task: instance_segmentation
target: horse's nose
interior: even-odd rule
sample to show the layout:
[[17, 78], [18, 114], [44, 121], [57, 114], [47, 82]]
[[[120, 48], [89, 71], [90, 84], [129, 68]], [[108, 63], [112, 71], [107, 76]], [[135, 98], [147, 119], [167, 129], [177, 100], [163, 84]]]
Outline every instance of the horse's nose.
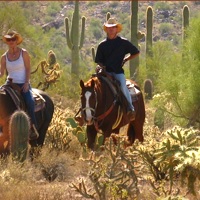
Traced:
[[90, 117], [89, 119], [88, 116], [85, 120], [88, 125], [91, 125], [92, 123], [92, 118]]
[[92, 125], [93, 121], [93, 119], [91, 115], [88, 116], [87, 114], [85, 117], [85, 121], [87, 124], [88, 125]]
[[88, 117], [88, 116], [86, 112], [82, 112], [81, 114], [83, 119], [84, 119], [84, 122], [89, 125], [89, 124], [93, 123], [90, 121], [92, 121], [92, 117]]

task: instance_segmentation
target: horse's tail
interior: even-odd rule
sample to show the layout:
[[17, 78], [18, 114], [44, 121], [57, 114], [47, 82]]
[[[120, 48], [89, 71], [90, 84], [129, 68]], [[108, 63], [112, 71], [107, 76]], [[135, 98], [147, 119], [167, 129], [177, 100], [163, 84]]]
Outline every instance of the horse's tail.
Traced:
[[140, 93], [138, 96], [138, 102], [137, 100], [138, 106], [136, 113], [136, 118], [133, 122], [133, 124], [135, 131], [135, 139], [137, 139], [141, 142], [143, 142], [144, 138], [143, 137], [143, 128], [145, 120], [145, 107], [143, 93]]
[[[137, 139], [141, 142], [143, 142], [144, 139], [143, 134], [143, 128], [145, 120], [145, 109], [144, 98], [142, 93], [139, 93], [137, 97], [138, 99], [138, 100], [134, 102], [134, 106], [136, 110], [136, 116], [135, 120], [130, 123], [129, 122], [128, 131], [128, 139], [131, 144]], [[138, 87], [136, 88], [140, 90], [140, 88]]]

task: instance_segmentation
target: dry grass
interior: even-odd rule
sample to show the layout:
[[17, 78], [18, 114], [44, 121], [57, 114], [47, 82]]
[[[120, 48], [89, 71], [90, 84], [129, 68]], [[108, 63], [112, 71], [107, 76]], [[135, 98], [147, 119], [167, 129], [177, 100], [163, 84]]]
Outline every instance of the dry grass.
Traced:
[[[94, 185], [89, 178], [89, 174], [94, 169], [93, 165], [100, 157], [104, 157], [107, 163], [101, 163], [106, 167], [111, 165], [112, 163], [109, 157], [109, 151], [99, 151], [95, 153], [95, 159], [93, 153], [81, 147], [76, 137], [69, 131], [69, 136], [71, 140], [68, 149], [64, 151], [51, 148], [49, 144], [45, 144], [43, 149], [42, 149], [39, 157], [32, 161], [27, 159], [23, 164], [19, 163], [14, 163], [10, 158], [2, 159], [0, 161], [0, 199], [9, 200], [63, 200], [74, 199], [72, 200], [86, 199], [71, 187], [74, 184], [79, 184], [80, 180], [84, 180], [86, 184], [87, 189], [93, 189]], [[155, 193], [155, 191], [149, 181], [149, 177], [152, 177], [147, 167], [136, 154], [135, 172], [137, 176], [138, 182], [137, 186], [138, 190], [137, 197], [138, 200], [163, 199], [158, 197]], [[162, 134], [159, 130], [154, 128], [153, 123], [153, 114], [154, 112], [147, 103], [147, 119], [145, 125], [144, 133], [147, 138], [152, 137], [150, 138], [161, 138]], [[66, 115], [71, 116], [74, 114], [78, 107], [78, 105], [74, 102], [68, 102], [64, 104], [56, 104]], [[179, 179], [177, 178], [176, 186], [173, 192], [174, 196], [180, 188], [183, 196], [185, 193], [185, 199], [196, 200], [200, 197], [198, 192], [196, 197], [187, 193], [187, 188], [182, 188]], [[73, 106], [74, 110], [70, 111], [67, 105]], [[120, 200], [120, 198], [108, 197], [108, 199], [115, 199]], [[58, 96], [56, 102], [61, 102]], [[122, 136], [124, 133], [125, 129], [122, 129]], [[145, 142], [148, 147], [148, 139]], [[128, 148], [125, 154], [129, 152]], [[196, 191], [200, 192], [197, 187]], [[136, 144], [136, 148], [140, 144]], [[155, 186], [159, 186], [159, 184], [155, 184]], [[179, 199], [177, 197], [173, 199]], [[129, 198], [124, 198], [128, 200]], [[199, 181], [197, 185], [198, 187]]]

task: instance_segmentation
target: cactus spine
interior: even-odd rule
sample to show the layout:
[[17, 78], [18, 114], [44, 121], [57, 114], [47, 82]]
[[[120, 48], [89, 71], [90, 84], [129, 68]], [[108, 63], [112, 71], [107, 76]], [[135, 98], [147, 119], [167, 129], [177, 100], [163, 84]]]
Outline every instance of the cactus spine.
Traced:
[[[138, 1], [136, 1], [132, 0], [131, 3], [131, 41], [138, 49]], [[136, 79], [138, 67], [139, 67], [139, 56], [137, 56], [137, 57], [131, 60], [130, 61], [130, 67], [129, 65], [130, 73], [130, 77], [134, 79]]]
[[71, 73], [74, 74], [79, 75], [80, 71], [79, 58], [79, 52], [83, 45], [84, 38], [85, 32], [85, 24], [86, 18], [82, 16], [81, 36], [79, 30], [79, 1], [75, 1], [75, 7], [72, 18], [71, 28], [71, 32], [70, 33], [69, 26], [69, 18], [66, 17], [65, 20], [66, 36], [67, 44], [71, 51], [71, 57], [72, 61], [71, 68]]
[[190, 13], [189, 8], [186, 4], [183, 8], [182, 14], [183, 16], [182, 15], [183, 19], [183, 42], [185, 40], [186, 36], [186, 30], [189, 25], [189, 17]]
[[23, 111], [15, 111], [11, 117], [9, 126], [10, 144], [10, 151], [13, 159], [17, 161], [23, 162], [26, 159], [28, 150], [28, 145], [30, 126], [30, 121], [28, 115]]
[[146, 30], [146, 56], [147, 58], [152, 56], [152, 37], [153, 21], [153, 11], [151, 6], [148, 6], [146, 13], [146, 19], [147, 17], [146, 25], [147, 29]]

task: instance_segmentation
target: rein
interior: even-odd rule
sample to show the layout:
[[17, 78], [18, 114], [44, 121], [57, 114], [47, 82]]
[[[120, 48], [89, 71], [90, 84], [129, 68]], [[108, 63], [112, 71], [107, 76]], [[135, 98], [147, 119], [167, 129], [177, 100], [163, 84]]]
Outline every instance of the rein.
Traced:
[[114, 100], [112, 104], [106, 112], [97, 117], [96, 118], [97, 122], [103, 120], [104, 118], [110, 114], [114, 107], [115, 106], [116, 100]]
[[[93, 116], [94, 123], [96, 130], [98, 130], [100, 125], [98, 125], [98, 122], [101, 121], [111, 113], [113, 109], [116, 104], [117, 100], [115, 98], [114, 100], [109, 108], [102, 114], [96, 117]], [[93, 111], [94, 112], [94, 116], [95, 114], [98, 103], [97, 93], [95, 90], [95, 98], [96, 100], [95, 109], [88, 107], [90, 108], [84, 108], [83, 110], [89, 109]], [[109, 82], [104, 80], [106, 79], [102, 78], [103, 82], [104, 81], [110, 86], [108, 83]], [[114, 92], [112, 91], [114, 95], [115, 96]]]
[[[108, 116], [113, 110], [115, 105], [116, 105], [117, 99], [115, 97], [117, 96], [117, 92], [116, 91], [110, 82], [105, 78], [104, 77], [100, 77], [103, 82], [110, 88], [112, 95], [113, 93], [114, 99], [112, 103], [109, 108], [104, 107], [104, 112], [101, 114], [97, 116], [95, 116], [97, 111], [97, 106], [99, 102], [98, 101], [98, 93], [94, 88], [95, 98], [95, 106], [94, 108], [90, 107], [81, 107], [75, 115], [75, 119], [77, 119], [80, 117], [77, 117], [80, 112], [81, 112], [81, 115], [84, 116], [84, 111], [86, 112], [88, 110], [92, 111], [93, 113], [92, 117], [94, 126], [96, 126], [95, 127], [97, 131], [102, 124], [104, 119], [104, 118]], [[102, 121], [100, 125], [99, 122], [101, 121]], [[106, 95], [105, 98], [106, 100]], [[77, 121], [79, 121], [78, 119]]]

